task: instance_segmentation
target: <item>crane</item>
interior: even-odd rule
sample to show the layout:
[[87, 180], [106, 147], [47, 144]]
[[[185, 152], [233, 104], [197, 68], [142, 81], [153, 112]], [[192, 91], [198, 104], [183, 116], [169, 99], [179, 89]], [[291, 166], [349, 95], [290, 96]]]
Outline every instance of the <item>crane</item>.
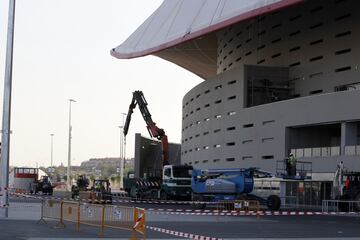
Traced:
[[162, 147], [162, 166], [169, 165], [169, 154], [168, 139], [166, 134], [165, 133], [164, 129], [157, 127], [155, 122], [152, 120], [151, 115], [148, 109], [147, 104], [147, 103], [143, 94], [142, 91], [134, 91], [132, 100], [130, 104], [123, 131], [124, 135], [125, 136], [126, 136], [128, 132], [132, 114], [137, 105], [138, 105], [143, 118], [146, 123], [148, 132], [152, 138], [155, 138], [161, 141]]

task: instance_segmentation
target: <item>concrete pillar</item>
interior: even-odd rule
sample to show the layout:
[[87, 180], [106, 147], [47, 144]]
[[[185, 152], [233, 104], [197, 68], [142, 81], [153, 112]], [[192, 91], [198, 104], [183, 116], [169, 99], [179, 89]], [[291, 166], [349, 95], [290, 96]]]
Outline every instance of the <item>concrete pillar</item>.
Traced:
[[357, 145], [357, 125], [356, 123], [346, 122], [342, 122], [341, 125], [341, 155], [344, 155], [345, 153], [345, 146], [352, 146]]

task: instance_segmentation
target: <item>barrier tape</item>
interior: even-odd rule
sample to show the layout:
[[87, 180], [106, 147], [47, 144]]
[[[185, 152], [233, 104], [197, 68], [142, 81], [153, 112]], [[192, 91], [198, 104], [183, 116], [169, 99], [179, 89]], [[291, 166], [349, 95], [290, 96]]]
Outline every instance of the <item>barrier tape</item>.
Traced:
[[187, 233], [176, 231], [166, 229], [162, 228], [154, 227], [150, 226], [146, 226], [146, 228], [151, 230], [156, 231], [167, 234], [171, 235], [185, 238], [189, 239], [204, 240], [223, 240], [220, 238], [211, 237], [200, 235]]
[[310, 216], [314, 215], [321, 216], [319, 215], [336, 216], [342, 215], [347, 216], [351, 215], [354, 216], [360, 216], [360, 212], [329, 212], [295, 211], [235, 211], [237, 210], [229, 211], [225, 210], [221, 211], [217, 210], [200, 210], [178, 209], [152, 209], [150, 208], [146, 211], [151, 214], [161, 214], [184, 215], [190, 215], [213, 216]]
[[[232, 216], [254, 216], [258, 215], [263, 216], [290, 216], [295, 215], [299, 216], [320, 215], [331, 215], [335, 216], [342, 215], [349, 215], [356, 216], [360, 215], [360, 212], [329, 212], [307, 211], [257, 211], [259, 212], [251, 211], [235, 211], [221, 210], [223, 211], [217, 210], [203, 210], [181, 209], [164, 209], [160, 208], [158, 209], [150, 208], [145, 209], [154, 214], [175, 214], [198, 215], [212, 215], [217, 216], [221, 215]], [[42, 199], [46, 198], [56, 200], [63, 200], [63, 198], [49, 197], [32, 195], [12, 193], [11, 195], [27, 198]], [[120, 203], [125, 201], [119, 201], [113, 200], [113, 203], [119, 202]], [[89, 201], [86, 199], [81, 199], [81, 201]], [[135, 201], [127, 201], [127, 203], [132, 203]]]

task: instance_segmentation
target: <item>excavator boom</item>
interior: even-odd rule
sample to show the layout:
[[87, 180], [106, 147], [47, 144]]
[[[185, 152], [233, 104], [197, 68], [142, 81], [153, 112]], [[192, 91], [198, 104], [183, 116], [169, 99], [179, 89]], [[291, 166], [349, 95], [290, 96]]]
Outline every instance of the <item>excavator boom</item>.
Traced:
[[168, 144], [168, 140], [164, 130], [160, 128], [157, 127], [155, 122], [152, 121], [151, 115], [147, 107], [147, 103], [142, 92], [143, 91], [136, 91], [134, 92], [133, 93], [133, 97], [131, 103], [130, 103], [128, 112], [125, 123], [123, 132], [125, 137], [127, 135], [129, 128], [129, 127], [131, 120], [131, 116], [133, 112], [133, 109], [138, 105], [143, 118], [146, 123], [148, 132], [152, 138], [156, 138], [161, 141], [162, 145], [163, 158], [162, 159], [162, 166], [170, 164], [169, 163]]

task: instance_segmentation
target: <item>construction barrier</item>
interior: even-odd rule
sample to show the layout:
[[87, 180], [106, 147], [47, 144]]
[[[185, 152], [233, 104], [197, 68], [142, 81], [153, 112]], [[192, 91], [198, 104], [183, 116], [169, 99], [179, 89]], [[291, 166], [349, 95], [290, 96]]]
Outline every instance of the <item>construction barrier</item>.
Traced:
[[47, 223], [45, 219], [53, 219], [60, 220], [56, 227], [63, 228], [66, 226], [64, 221], [76, 223], [76, 230], [79, 231], [81, 224], [88, 225], [100, 228], [100, 236], [104, 236], [104, 231], [106, 227], [118, 229], [128, 230], [132, 232], [132, 238], [136, 238], [136, 232], [144, 236], [145, 236], [145, 224], [146, 214], [144, 209], [131, 207], [109, 205], [93, 204], [71, 201], [64, 201], [47, 199], [42, 201], [41, 214], [41, 219], [38, 221]]
[[239, 200], [231, 201], [225, 200], [223, 201], [219, 201], [217, 204], [217, 210], [227, 210], [231, 211], [235, 210], [240, 211], [259, 211], [260, 209], [260, 205], [259, 201], [253, 200]]

